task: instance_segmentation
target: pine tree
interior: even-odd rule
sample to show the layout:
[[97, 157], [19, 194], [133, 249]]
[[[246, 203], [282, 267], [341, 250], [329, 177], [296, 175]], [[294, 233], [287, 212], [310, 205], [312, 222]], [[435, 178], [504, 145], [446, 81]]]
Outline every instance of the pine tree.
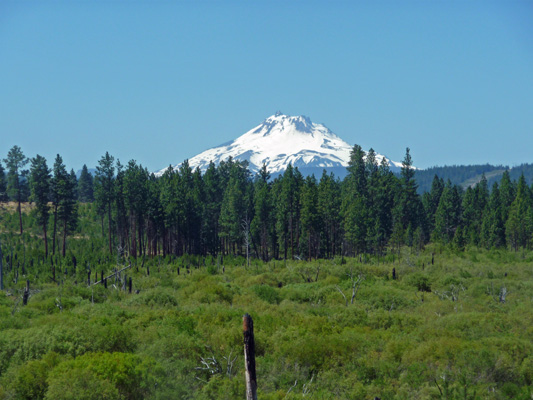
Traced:
[[48, 204], [50, 195], [50, 188], [51, 172], [47, 165], [45, 157], [38, 155], [31, 160], [30, 177], [31, 198], [34, 203], [35, 201], [35, 208], [38, 224], [42, 226], [45, 249], [45, 256], [48, 257], [48, 248], [47, 227], [49, 219], [49, 208]]
[[401, 173], [398, 190], [396, 191], [395, 205], [393, 212], [393, 229], [396, 241], [400, 240], [399, 232], [406, 232], [410, 225], [413, 233], [418, 227], [422, 228], [424, 233], [427, 232], [426, 214], [420, 198], [417, 192], [417, 185], [414, 178], [415, 174], [415, 170], [412, 165], [412, 159], [410, 153], [410, 149], [406, 147], [406, 154], [402, 163]]
[[112, 237], [111, 233], [112, 223], [112, 206], [114, 194], [114, 176], [115, 172], [114, 159], [107, 151], [106, 154], [99, 160], [95, 178], [95, 199], [97, 203], [97, 207], [101, 213], [102, 221], [105, 213], [107, 212], [108, 222], [108, 234], [109, 252], [112, 253]]
[[[118, 256], [122, 256], [125, 250], [127, 249], [129, 253], [136, 257], [136, 251], [134, 250], [136, 243], [134, 233], [133, 240], [130, 240], [130, 225], [128, 219], [128, 213], [126, 205], [126, 197], [125, 178], [126, 172], [124, 167], [121, 162], [117, 158], [115, 169], [116, 173], [113, 182], [112, 203], [112, 207], [114, 211], [112, 215], [114, 231], [118, 240], [117, 248]], [[101, 205], [102, 215], [102, 219], [105, 214], [105, 204]]]
[[351, 151], [348, 169], [348, 174], [344, 181], [343, 210], [345, 238], [352, 247], [355, 254], [364, 253], [367, 249], [366, 243], [367, 239], [367, 233], [369, 222], [368, 196], [367, 175], [367, 171], [364, 159], [364, 152], [359, 145], [355, 145]]
[[0, 202], [4, 202], [8, 200], [7, 190], [7, 186], [5, 170], [0, 160]]
[[[448, 180], [441, 196], [435, 217], [435, 228], [434, 232], [435, 238], [444, 242], [447, 243], [451, 242], [455, 235], [455, 232], [461, 224], [462, 213], [461, 200], [459, 193], [459, 189], [456, 185], [452, 185], [450, 180]], [[461, 230], [461, 236], [463, 233]]]
[[341, 188], [340, 183], [331, 172], [330, 176], [324, 171], [318, 185], [318, 210], [322, 224], [322, 243], [323, 253], [328, 259], [335, 256], [340, 245], [342, 234], [342, 221], [340, 213], [342, 201], [341, 196]]
[[307, 259], [310, 260], [313, 256], [318, 259], [319, 239], [320, 227], [322, 224], [318, 211], [318, 189], [315, 177], [313, 175], [307, 177], [301, 191], [300, 201], [301, 213], [301, 225], [300, 248], [303, 254], [307, 254]]
[[59, 190], [60, 182], [65, 178], [64, 173], [66, 173], [61, 156], [58, 153], [54, 162], [53, 169], [53, 176], [51, 179], [51, 186], [50, 195], [53, 205], [53, 222], [52, 245], [52, 254], [55, 254], [56, 246], [57, 226], [58, 218], [59, 196]]
[[531, 227], [527, 224], [527, 218], [530, 212], [531, 206], [531, 195], [523, 174], [522, 174], [518, 182], [516, 192], [516, 196], [510, 207], [509, 214], [506, 224], [506, 233], [507, 241], [516, 252], [521, 247], [526, 248], [530, 244], [532, 231], [530, 231]]
[[259, 256], [265, 261], [269, 261], [269, 248], [272, 244], [273, 228], [272, 230], [273, 220], [273, 209], [271, 187], [269, 183], [270, 175], [264, 163], [261, 169], [258, 173], [255, 181], [254, 200], [254, 216], [251, 225], [251, 231], [254, 242], [259, 243]]
[[89, 172], [87, 166], [84, 164], [81, 171], [80, 177], [78, 181], [78, 198], [80, 202], [90, 202], [94, 201], [94, 191], [93, 176]]
[[159, 245], [158, 247], [159, 240], [163, 238], [164, 232], [164, 214], [161, 200], [161, 182], [153, 173], [149, 175], [148, 184], [147, 209], [146, 212], [148, 224], [147, 229], [148, 253], [152, 256], [156, 256], [159, 252]]
[[299, 225], [300, 205], [299, 200], [301, 184], [303, 180], [297, 168], [293, 168], [290, 163], [284, 173], [275, 185], [276, 199], [276, 231], [279, 247], [285, 259], [289, 256], [289, 250], [291, 259], [295, 254], [295, 247], [298, 243], [299, 235]]
[[174, 254], [177, 250], [175, 245], [176, 241], [175, 239], [177, 234], [176, 229], [178, 218], [178, 211], [179, 207], [176, 189], [177, 185], [175, 183], [179, 176], [172, 166], [168, 167], [160, 179], [161, 190], [160, 191], [160, 200], [164, 218], [164, 230], [163, 235], [164, 239], [163, 248], [163, 254]]
[[54, 175], [52, 179], [52, 191], [54, 206], [54, 213], [53, 254], [55, 251], [55, 237], [57, 230], [57, 222], [60, 222], [63, 236], [62, 245], [62, 255], [66, 256], [66, 239], [69, 234], [73, 232], [77, 224], [77, 208], [74, 182], [71, 176], [67, 171], [61, 157], [57, 155], [54, 165]]
[[[247, 234], [252, 216], [248, 214], [249, 210], [248, 188], [249, 180], [248, 171], [246, 162], [233, 162], [230, 159], [229, 180], [224, 192], [219, 220], [220, 231], [218, 236], [222, 239], [226, 253], [236, 254], [237, 250], [241, 245], [243, 241], [243, 233]], [[243, 222], [247, 228], [243, 229]]]
[[436, 175], [435, 175], [432, 182], [431, 188], [429, 192], [424, 193], [423, 198], [423, 203], [424, 207], [427, 217], [430, 230], [433, 230], [435, 225], [435, 214], [437, 210], [441, 195], [444, 189], [445, 184], [442, 178], [440, 178]]
[[24, 168], [29, 161], [20, 148], [21, 147], [14, 145], [9, 151], [7, 157], [4, 161], [8, 170], [7, 183], [7, 191], [9, 198], [17, 200], [17, 209], [19, 216], [20, 233], [22, 236], [23, 230], [21, 204], [23, 197], [23, 187], [27, 172]]
[[78, 189], [78, 180], [75, 172], [74, 169], [71, 169], [70, 174], [69, 173], [70, 177], [71, 183], [73, 187], [72, 189], [73, 191], [75, 200], [78, 200], [79, 196]]
[[477, 229], [477, 219], [479, 215], [477, 211], [476, 204], [476, 193], [474, 189], [469, 186], [466, 191], [463, 197], [462, 205], [463, 211], [463, 220], [464, 232], [463, 232], [466, 242], [472, 244], [476, 245], [476, 238], [478, 234]]
[[484, 174], [481, 179], [472, 190], [472, 188], [468, 188], [463, 201], [464, 217], [464, 227], [465, 239], [469, 243], [475, 245], [479, 244], [482, 221], [484, 212], [488, 204], [489, 196], [487, 181]]
[[505, 226], [502, 215], [503, 214], [501, 200], [499, 185], [495, 182], [492, 189], [489, 202], [483, 216], [481, 228], [481, 239], [480, 243], [487, 249], [505, 247]]
[[123, 189], [125, 205], [129, 219], [127, 224], [129, 227], [127, 236], [131, 247], [131, 254], [135, 257], [143, 254], [143, 239], [145, 220], [145, 214], [147, 206], [148, 190], [148, 172], [141, 166], [136, 164], [135, 160], [130, 160], [125, 170]]
[[502, 220], [506, 223], [509, 213], [510, 207], [516, 196], [516, 186], [511, 180], [510, 176], [509, 171], [505, 171], [502, 176], [500, 183], [500, 194], [502, 209]]
[[213, 162], [211, 161], [203, 177], [204, 187], [204, 205], [202, 219], [202, 241], [205, 247], [205, 251], [213, 255], [217, 255], [219, 251], [219, 239], [218, 235], [219, 229], [219, 224], [220, 210], [223, 194], [220, 184], [219, 173]]
[[456, 249], [460, 251], [464, 251], [466, 242], [463, 234], [463, 230], [461, 226], [458, 226], [455, 232], [453, 239], [453, 245]]

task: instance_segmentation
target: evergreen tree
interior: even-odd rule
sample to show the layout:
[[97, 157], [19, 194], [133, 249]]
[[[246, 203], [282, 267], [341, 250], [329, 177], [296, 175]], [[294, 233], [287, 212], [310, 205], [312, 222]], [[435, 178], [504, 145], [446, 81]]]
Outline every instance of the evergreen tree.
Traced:
[[251, 225], [251, 231], [254, 242], [259, 244], [259, 256], [265, 261], [269, 261], [269, 248], [272, 244], [273, 229], [272, 228], [273, 221], [272, 216], [273, 210], [271, 187], [269, 184], [270, 175], [264, 163], [261, 169], [258, 173], [255, 181], [254, 200], [254, 216]]
[[8, 200], [7, 190], [7, 186], [5, 170], [0, 160], [0, 202], [4, 202]]
[[[450, 180], [448, 180], [441, 196], [435, 217], [435, 228], [434, 233], [436, 238], [448, 244], [454, 238], [456, 230], [460, 226], [462, 214], [461, 201], [458, 185], [452, 185]], [[461, 231], [460, 235], [463, 235], [462, 229]]]
[[147, 230], [148, 252], [151, 256], [156, 256], [159, 251], [158, 243], [163, 238], [164, 232], [164, 213], [161, 201], [161, 181], [157, 179], [153, 173], [149, 175], [148, 183], [147, 206], [146, 214], [147, 216]]
[[432, 182], [430, 191], [425, 193], [422, 200], [427, 217], [430, 230], [433, 230], [435, 225], [435, 214], [437, 210], [439, 204], [440, 198], [444, 189], [445, 184], [443, 179], [435, 175]]
[[502, 215], [503, 215], [503, 210], [500, 193], [499, 185], [495, 182], [492, 189], [488, 205], [483, 215], [483, 219], [481, 229], [481, 243], [486, 249], [494, 248], [505, 247], [505, 226]]
[[175, 182], [179, 177], [176, 171], [170, 166], [165, 171], [160, 180], [161, 189], [160, 194], [160, 200], [164, 218], [164, 229], [163, 236], [164, 240], [163, 247], [163, 254], [176, 254], [177, 248], [176, 246], [177, 226], [179, 205], [176, 190], [177, 186]]
[[418, 227], [422, 228], [424, 233], [427, 232], [427, 227], [425, 211], [420, 198], [417, 192], [417, 185], [414, 178], [415, 170], [412, 165], [412, 160], [409, 147], [407, 148], [405, 157], [402, 163], [400, 182], [399, 187], [396, 193], [395, 205], [393, 213], [393, 231], [395, 232], [396, 240], [400, 240], [399, 232], [407, 232], [408, 228], [413, 233]]
[[229, 179], [223, 195], [219, 220], [219, 236], [222, 240], [225, 252], [228, 253], [236, 254], [242, 243], [244, 238], [243, 233], [249, 234], [249, 228], [253, 215], [249, 214], [250, 210], [249, 207], [250, 203], [248, 186], [249, 182], [249, 174], [247, 162], [235, 162], [229, 158], [227, 165], [228, 171], [221, 171], [220, 176], [229, 175]]
[[367, 249], [366, 244], [369, 219], [367, 176], [367, 171], [364, 159], [364, 152], [359, 145], [355, 145], [351, 151], [348, 169], [348, 174], [344, 182], [343, 209], [345, 237], [347, 241], [352, 247], [355, 254], [363, 253]]
[[108, 152], [99, 160], [95, 178], [95, 199], [97, 203], [97, 206], [101, 213], [102, 223], [103, 221], [104, 215], [107, 211], [108, 223], [108, 234], [109, 252], [112, 253], [112, 237], [111, 233], [112, 223], [112, 215], [111, 217], [114, 192], [114, 181], [115, 175], [114, 158]]
[[504, 222], [507, 221], [508, 216], [511, 205], [515, 198], [516, 194], [516, 189], [515, 185], [511, 180], [510, 176], [509, 171], [505, 171], [502, 176], [500, 183], [500, 194], [502, 210], [502, 219]]
[[204, 187], [204, 204], [202, 220], [202, 240], [205, 247], [205, 251], [213, 255], [217, 255], [219, 250], [219, 239], [218, 235], [219, 231], [219, 223], [220, 211], [223, 193], [220, 183], [219, 172], [212, 161], [210, 163], [203, 177]]
[[23, 230], [21, 207], [21, 203], [23, 200], [23, 187], [25, 183], [27, 172], [24, 168], [29, 161], [20, 148], [21, 147], [14, 145], [9, 151], [7, 157], [4, 161], [8, 170], [7, 183], [7, 192], [9, 197], [17, 202], [17, 209], [19, 216], [19, 221], [20, 233], [22, 236]]
[[38, 155], [31, 160], [30, 177], [31, 198], [34, 203], [35, 201], [35, 211], [38, 224], [42, 226], [45, 249], [45, 256], [48, 257], [48, 248], [47, 227], [49, 219], [49, 208], [48, 204], [50, 195], [50, 188], [51, 172], [47, 165], [45, 157]]
[[71, 176], [67, 171], [61, 157], [57, 155], [54, 165], [54, 175], [52, 181], [52, 190], [54, 206], [54, 225], [53, 252], [55, 252], [55, 237], [57, 230], [57, 222], [61, 223], [61, 228], [63, 236], [62, 245], [62, 255], [66, 256], [66, 239], [69, 234], [73, 232], [77, 224], [77, 208], [74, 182]]
[[529, 188], [525, 182], [524, 175], [521, 175], [517, 185], [516, 196], [510, 207], [509, 214], [506, 224], [506, 233], [507, 241], [516, 252], [521, 247], [526, 248], [530, 244], [531, 238], [531, 227], [529, 226], [527, 218], [530, 212], [531, 206], [531, 196], [529, 192]]
[[75, 200], [78, 200], [79, 196], [78, 189], [78, 180], [75, 172], [74, 169], [71, 169], [70, 173], [70, 177], [71, 183], [73, 187], [73, 191]]
[[87, 166], [84, 164], [81, 171], [80, 177], [78, 181], [78, 198], [80, 202], [90, 202], [94, 201], [94, 193], [93, 176], [89, 172]]
[[53, 222], [52, 245], [52, 254], [55, 254], [56, 246], [57, 227], [58, 217], [58, 213], [59, 201], [60, 197], [59, 190], [60, 182], [66, 178], [64, 174], [66, 173], [61, 156], [58, 153], [54, 162], [53, 169], [53, 176], [51, 179], [50, 195], [53, 205]]
[[285, 172], [280, 178], [276, 187], [276, 233], [280, 250], [283, 251], [283, 257], [286, 259], [289, 255], [290, 250], [290, 258], [293, 258], [295, 254], [295, 247], [299, 242], [299, 226], [300, 204], [299, 199], [303, 178], [297, 168], [293, 168], [290, 163]]
[[315, 177], [313, 175], [307, 177], [301, 191], [300, 201], [301, 213], [301, 224], [300, 249], [303, 254], [307, 254], [307, 258], [309, 261], [313, 257], [318, 258], [319, 254], [318, 254], [320, 239], [320, 227], [322, 224], [318, 210], [318, 189]]
[[464, 215], [464, 227], [465, 239], [469, 243], [475, 245], [479, 244], [482, 221], [484, 212], [489, 200], [489, 193], [486, 179], [483, 173], [482, 179], [477, 183], [473, 189], [467, 190], [463, 203]]
[[[369, 188], [371, 196], [372, 208], [374, 214], [371, 240], [371, 244], [375, 253], [379, 254], [383, 254], [393, 230], [393, 211], [395, 198], [399, 185], [398, 180], [390, 170], [387, 159], [383, 158], [381, 162], [375, 177], [371, 177]], [[418, 239], [425, 237], [421, 234]]]
[[127, 226], [129, 227], [127, 237], [130, 244], [130, 253], [135, 257], [143, 254], [143, 240], [145, 220], [145, 215], [147, 207], [148, 189], [148, 172], [141, 166], [136, 164], [135, 160], [130, 160], [125, 170], [124, 177], [123, 189], [125, 205], [129, 218]]
[[[115, 169], [116, 171], [113, 183], [112, 201], [113, 205], [112, 207], [114, 211], [112, 218], [113, 222], [114, 232], [117, 236], [118, 242], [117, 246], [118, 256], [122, 256], [126, 250], [136, 258], [135, 244], [136, 246], [135, 231], [133, 233], [133, 239], [131, 240], [130, 234], [131, 234], [129, 221], [128, 220], [128, 213], [126, 205], [126, 196], [125, 179], [126, 171], [120, 160], [117, 160]], [[103, 204], [100, 209], [103, 211], [102, 218], [105, 213], [105, 204]]]
[[464, 251], [465, 245], [466, 242], [463, 234], [463, 230], [461, 226], [458, 226], [455, 232], [453, 239], [453, 245], [456, 249], [460, 251]]
[[323, 253], [328, 259], [335, 256], [340, 245], [342, 235], [341, 203], [342, 205], [341, 194], [341, 188], [340, 183], [331, 172], [330, 176], [324, 171], [318, 185], [318, 210], [320, 218], [322, 222], [321, 231]]
[[192, 175], [192, 188], [189, 193], [189, 200], [191, 204], [191, 213], [189, 223], [189, 251], [196, 254], [200, 254], [203, 250], [202, 233], [202, 217], [204, 214], [205, 187], [201, 171], [197, 166]]
[[473, 244], [478, 244], [476, 239], [478, 234], [477, 227], [477, 223], [476, 218], [480, 217], [476, 206], [476, 193], [474, 189], [469, 186], [466, 191], [463, 197], [462, 205], [463, 211], [463, 221], [464, 231], [463, 233], [467, 242]]

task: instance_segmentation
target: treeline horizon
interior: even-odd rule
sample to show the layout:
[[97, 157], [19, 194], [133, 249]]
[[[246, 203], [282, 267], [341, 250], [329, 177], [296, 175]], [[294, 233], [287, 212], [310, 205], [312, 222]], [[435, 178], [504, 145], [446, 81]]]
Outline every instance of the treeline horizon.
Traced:
[[462, 250], [467, 246], [490, 248], [530, 249], [533, 237], [533, 187], [529, 187], [523, 174], [515, 181], [506, 170], [500, 182], [489, 185], [485, 176], [473, 187], [464, 188], [434, 175], [430, 191], [418, 194], [412, 159], [407, 147], [400, 175], [393, 174], [385, 161], [378, 165], [372, 148], [366, 154], [358, 144], [352, 150], [346, 177], [342, 180], [324, 171], [319, 180], [313, 175], [305, 177], [290, 164], [284, 173], [272, 180], [265, 165], [255, 176], [250, 173], [247, 162], [235, 161], [231, 157], [217, 166], [212, 162], [205, 172], [190, 167], [187, 160], [175, 169], [169, 167], [159, 178], [132, 159], [125, 166], [107, 152], [99, 161], [93, 177], [85, 164], [78, 179], [73, 169], [68, 171], [59, 154], [51, 168], [40, 154], [29, 160], [18, 146], [14, 146], [0, 165], [0, 202], [16, 201], [20, 233], [24, 231], [21, 203], [29, 201], [35, 204], [32, 215], [42, 230], [44, 255], [67, 252], [67, 238], [74, 234], [83, 234], [83, 227], [79, 224], [78, 203], [93, 203], [100, 220], [101, 230], [109, 253], [132, 257], [165, 255], [240, 255], [260, 258], [264, 260], [293, 258], [312, 259], [368, 254], [382, 257], [407, 245], [419, 251], [429, 242], [438, 242]]

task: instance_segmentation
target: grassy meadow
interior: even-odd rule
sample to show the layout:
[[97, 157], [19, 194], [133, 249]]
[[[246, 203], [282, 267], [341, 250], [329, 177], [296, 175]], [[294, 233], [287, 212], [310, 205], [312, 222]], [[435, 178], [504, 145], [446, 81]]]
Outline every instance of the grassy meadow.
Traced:
[[[83, 206], [79, 229], [91, 235], [70, 237], [68, 256], [44, 259], [38, 227], [26, 213], [24, 239], [15, 234], [18, 217], [12, 210], [4, 210], [0, 224], [5, 288], [0, 294], [0, 399], [243, 399], [245, 391], [242, 318], [248, 312], [254, 319], [259, 399], [266, 399], [533, 399], [533, 252], [488, 251], [470, 248], [462, 253], [440, 245], [429, 245], [421, 252], [405, 247], [398, 253], [381, 259], [369, 257], [306, 261], [273, 260], [267, 263], [253, 259], [248, 266], [244, 257], [178, 257], [130, 259], [107, 256], [97, 217], [90, 204]], [[130, 264], [122, 274], [132, 278], [132, 292], [110, 278], [106, 289], [102, 284], [87, 286], [89, 268], [92, 281]], [[30, 280], [30, 295], [25, 306], [22, 299], [26, 280]]]

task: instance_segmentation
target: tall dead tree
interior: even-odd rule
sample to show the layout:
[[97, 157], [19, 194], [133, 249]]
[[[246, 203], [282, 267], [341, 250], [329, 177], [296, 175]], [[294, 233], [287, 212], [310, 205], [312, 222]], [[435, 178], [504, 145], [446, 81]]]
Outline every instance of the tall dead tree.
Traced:
[[247, 267], [250, 267], [250, 256], [249, 254], [251, 237], [250, 236], [250, 221], [248, 217], [246, 215], [246, 217], [242, 222], [241, 226], [243, 231], [244, 239], [244, 244], [246, 248], [246, 253]]
[[255, 361], [255, 345], [253, 327], [253, 320], [249, 314], [245, 314], [243, 317], [244, 350], [245, 362], [246, 393], [246, 400], [257, 400], [257, 385]]

